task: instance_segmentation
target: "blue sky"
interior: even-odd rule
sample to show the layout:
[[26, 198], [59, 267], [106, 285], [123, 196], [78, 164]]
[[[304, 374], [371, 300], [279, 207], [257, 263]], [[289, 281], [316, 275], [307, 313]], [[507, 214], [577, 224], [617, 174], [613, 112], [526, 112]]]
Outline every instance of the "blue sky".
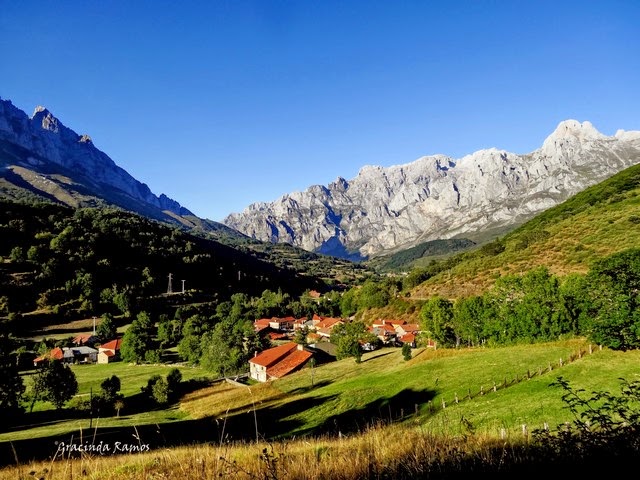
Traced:
[[362, 166], [405, 164], [425, 155], [440, 153], [456, 158], [492, 146], [523, 154], [538, 148], [561, 120], [590, 120], [599, 131], [612, 136], [617, 129], [640, 130], [640, 1], [574, 1], [473, 1], [195, 0], [62, 1], [0, 0], [0, 96], [30, 114], [36, 105], [45, 105], [68, 127], [91, 136], [96, 146], [157, 194], [165, 193], [202, 217], [218, 221], [256, 201], [273, 201], [283, 194], [334, 181], [338, 176], [353, 178]]

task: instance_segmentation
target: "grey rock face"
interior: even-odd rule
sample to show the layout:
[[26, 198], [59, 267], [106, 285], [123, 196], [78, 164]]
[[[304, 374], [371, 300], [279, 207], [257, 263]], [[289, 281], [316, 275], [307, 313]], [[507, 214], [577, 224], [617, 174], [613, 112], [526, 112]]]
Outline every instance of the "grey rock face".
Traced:
[[43, 107], [37, 107], [31, 117], [8, 101], [0, 99], [0, 139], [19, 146], [33, 153], [34, 157], [28, 161], [33, 165], [50, 162], [83, 175], [105, 188], [117, 190], [126, 196], [165, 211], [169, 211], [179, 215], [193, 215], [186, 209], [181, 207], [179, 203], [163, 195], [157, 196], [153, 194], [147, 185], [138, 181], [115, 163], [111, 158], [95, 147], [88, 135], [79, 135], [62, 124], [53, 114]]
[[613, 137], [602, 135], [590, 123], [568, 120], [561, 123], [537, 151], [522, 155], [496, 149], [481, 150], [456, 160], [443, 155], [426, 156], [407, 164], [388, 167], [364, 166], [352, 181], [340, 178], [327, 186], [311, 186], [306, 191], [290, 193], [271, 203], [254, 203], [241, 212], [229, 215], [223, 223], [252, 237], [273, 242], [287, 242], [310, 251], [345, 255], [350, 252], [366, 257], [410, 246], [429, 240], [466, 236], [516, 225], [561, 202], [581, 191], [640, 161], [640, 132], [619, 130]]

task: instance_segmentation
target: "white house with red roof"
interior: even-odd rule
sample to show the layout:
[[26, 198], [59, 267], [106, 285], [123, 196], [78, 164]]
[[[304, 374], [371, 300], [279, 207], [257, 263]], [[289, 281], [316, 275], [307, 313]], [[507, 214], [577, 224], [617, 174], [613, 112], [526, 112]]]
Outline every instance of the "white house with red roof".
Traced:
[[258, 381], [263, 382], [274, 379], [280, 378], [301, 368], [312, 358], [313, 354], [302, 347], [304, 346], [289, 341], [288, 343], [268, 349], [256, 354], [253, 358], [249, 360], [250, 372], [250, 377]]
[[110, 363], [114, 361], [119, 360], [120, 356], [120, 349], [122, 341], [122, 338], [118, 338], [101, 345], [98, 348], [97, 363], [102, 364], [106, 363]]

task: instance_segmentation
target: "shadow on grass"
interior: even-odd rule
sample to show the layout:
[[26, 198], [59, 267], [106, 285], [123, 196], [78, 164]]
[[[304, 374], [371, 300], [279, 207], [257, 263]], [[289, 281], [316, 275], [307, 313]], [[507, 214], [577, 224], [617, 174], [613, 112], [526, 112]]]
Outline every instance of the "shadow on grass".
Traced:
[[329, 385], [334, 382], [327, 380], [321, 380], [323, 381], [316, 382], [312, 385], [304, 387], [299, 387], [289, 391], [288, 392], [289, 395], [303, 394], [314, 390], [315, 389], [324, 387]]
[[389, 352], [379, 354], [379, 355], [372, 356], [366, 359], [362, 359], [361, 362], [361, 363], [365, 363], [369, 361], [375, 360], [385, 356], [392, 354], [396, 352], [389, 351]]
[[415, 414], [421, 406], [426, 404], [435, 397], [436, 392], [431, 390], [422, 390], [404, 389], [395, 395], [377, 399], [357, 409], [353, 409], [330, 416], [318, 427], [303, 432], [303, 434], [319, 434], [338, 435], [362, 431], [371, 426], [382, 423], [391, 423], [403, 420]]
[[[236, 409], [218, 417], [207, 417], [196, 420], [184, 420], [166, 423], [121, 427], [98, 427], [92, 430], [77, 431], [59, 435], [0, 443], [0, 466], [18, 463], [23, 464], [32, 460], [45, 460], [59, 457], [61, 443], [88, 446], [102, 445], [103, 451], [108, 447], [107, 454], [122, 453], [122, 447], [148, 450], [200, 443], [222, 444], [227, 442], [265, 440], [288, 437], [294, 431], [301, 435], [338, 435], [362, 431], [374, 424], [399, 421], [413, 415], [420, 407], [433, 399], [435, 391], [406, 389], [390, 397], [377, 399], [362, 407], [330, 416], [319, 426], [305, 429], [302, 420], [292, 417], [324, 403], [337, 401], [340, 394], [310, 396], [284, 403], [264, 405], [258, 404]], [[148, 412], [148, 397], [141, 394], [136, 396], [136, 408]], [[79, 456], [82, 452], [75, 451], [64, 455]], [[141, 409], [143, 404], [147, 405], [146, 410]], [[127, 416], [133, 412], [127, 411]]]

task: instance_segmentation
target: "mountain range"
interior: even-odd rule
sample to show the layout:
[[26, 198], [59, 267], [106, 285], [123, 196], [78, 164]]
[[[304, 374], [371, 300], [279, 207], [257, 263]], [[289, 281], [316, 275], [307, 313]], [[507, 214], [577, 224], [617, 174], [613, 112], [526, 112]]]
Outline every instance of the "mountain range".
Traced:
[[114, 205], [156, 220], [219, 235], [240, 236], [238, 232], [216, 222], [198, 217], [177, 202], [163, 194], [155, 195], [147, 185], [137, 180], [96, 147], [88, 135], [81, 135], [68, 128], [45, 107], [38, 106], [31, 117], [8, 101], [0, 98], [0, 195], [12, 199], [27, 197], [46, 199], [73, 207], [84, 207]]
[[44, 107], [37, 107], [31, 117], [8, 101], [0, 98], [0, 197], [12, 199], [27, 198], [45, 199], [75, 207], [114, 205], [150, 218], [211, 235], [215, 238], [243, 242], [252, 241], [286, 244], [309, 251], [355, 260], [361, 260], [407, 249], [428, 241], [458, 239], [469, 245], [489, 241], [521, 224], [550, 207], [640, 161], [640, 132], [619, 130], [613, 137], [602, 134], [588, 121], [567, 120], [560, 123], [537, 150], [526, 154], [517, 154], [494, 148], [478, 151], [457, 159], [444, 155], [425, 156], [409, 163], [387, 167], [365, 165], [352, 180], [340, 178], [326, 186], [314, 185], [302, 192], [289, 193], [270, 203], [254, 203], [241, 212], [228, 215], [221, 223], [198, 217], [173, 199], [153, 193], [147, 185], [134, 178], [94, 145], [89, 136], [78, 134], [66, 126]]
[[537, 214], [562, 202], [573, 195], [640, 161], [640, 132], [619, 130], [613, 137], [601, 133], [588, 121], [567, 120], [560, 123], [537, 150], [523, 155], [493, 148], [475, 152], [457, 160], [444, 155], [424, 156], [410, 163], [388, 167], [364, 166], [352, 180], [341, 178], [326, 186], [315, 185], [302, 192], [287, 193], [272, 203], [254, 203], [241, 212], [229, 215], [222, 222], [251, 237], [272, 242], [285, 242], [313, 251], [356, 259], [361, 259], [405, 249], [429, 240], [463, 238], [479, 242], [490, 240], [523, 223]]

